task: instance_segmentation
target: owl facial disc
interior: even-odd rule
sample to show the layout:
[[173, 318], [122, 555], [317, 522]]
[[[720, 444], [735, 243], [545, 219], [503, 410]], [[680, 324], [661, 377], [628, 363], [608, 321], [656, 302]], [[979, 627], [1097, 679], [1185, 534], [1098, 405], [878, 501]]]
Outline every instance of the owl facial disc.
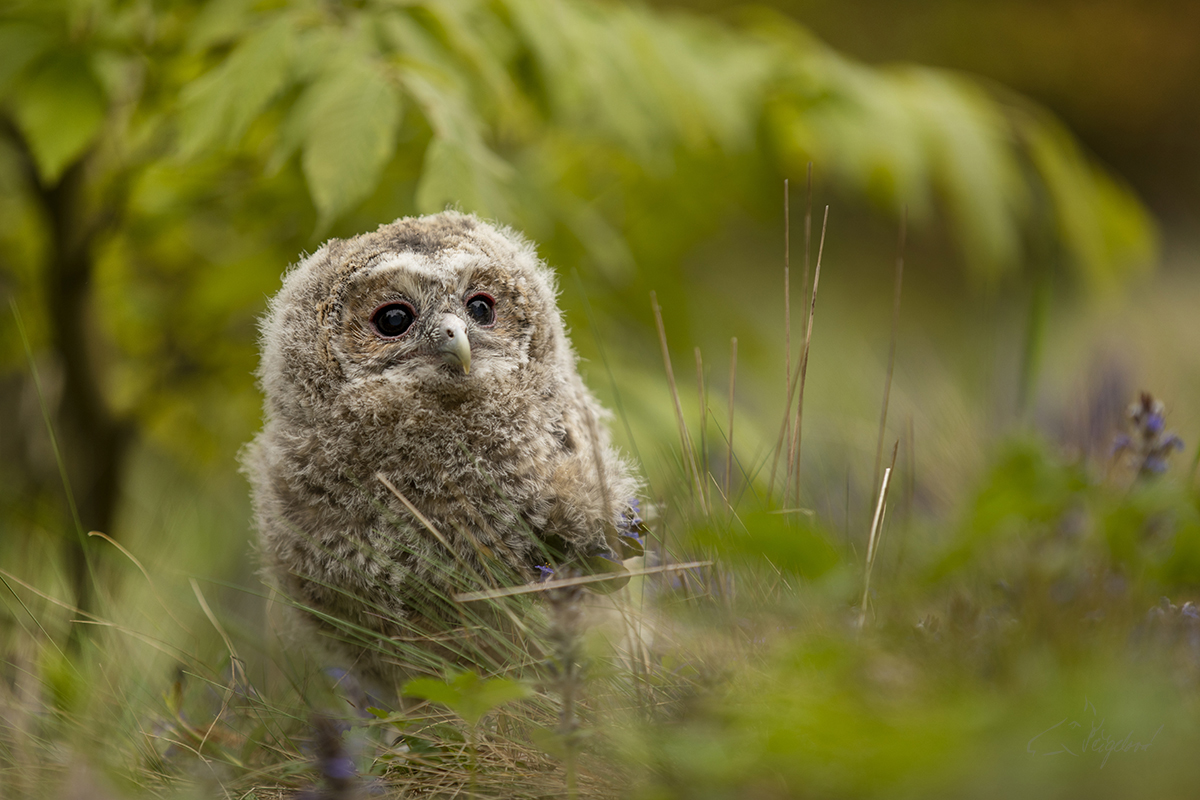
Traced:
[[434, 336], [438, 351], [446, 363], [453, 367], [461, 367], [465, 375], [469, 374], [471, 362], [471, 352], [465, 324], [462, 319], [453, 314], [445, 314], [438, 323]]

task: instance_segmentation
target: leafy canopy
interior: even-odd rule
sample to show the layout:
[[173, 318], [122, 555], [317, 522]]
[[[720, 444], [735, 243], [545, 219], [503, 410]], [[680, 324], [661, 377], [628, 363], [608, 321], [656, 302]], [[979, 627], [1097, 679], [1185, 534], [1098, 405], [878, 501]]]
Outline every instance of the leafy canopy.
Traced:
[[[449, 204], [515, 225], [616, 288], [629, 284], [634, 270], [669, 271], [733, 206], [756, 199], [778, 175], [800, 175], [810, 159], [826, 179], [894, 211], [907, 204], [914, 221], [944, 214], [974, 275], [989, 282], [1036, 258], [1066, 259], [1088, 282], [1103, 282], [1149, 260], [1153, 227], [1138, 200], [1088, 158], [1054, 118], [1025, 101], [949, 72], [909, 66], [870, 68], [839, 55], [781, 16], [759, 15], [734, 28], [700, 18], [589, 0], [260, 1], [252, 0], [17, 0], [0, 12], [0, 284], [26, 308], [35, 341], [45, 341], [55, 308], [43, 281], [61, 231], [70, 231], [93, 262], [90, 274], [99, 338], [113, 350], [103, 361], [109, 401], [118, 414], [200, 448], [206, 439], [242, 438], [258, 404], [246, 377], [253, 369], [254, 320], [283, 266], [326, 234], [355, 233], [402, 214], [437, 211]], [[15, 336], [0, 333], [0, 358], [12, 365], [22, 358]], [[77, 179], [82, 188], [68, 208], [54, 192]], [[185, 420], [200, 423], [206, 437], [177, 436]], [[70, 212], [58, 229], [45, 221], [55, 208]]]

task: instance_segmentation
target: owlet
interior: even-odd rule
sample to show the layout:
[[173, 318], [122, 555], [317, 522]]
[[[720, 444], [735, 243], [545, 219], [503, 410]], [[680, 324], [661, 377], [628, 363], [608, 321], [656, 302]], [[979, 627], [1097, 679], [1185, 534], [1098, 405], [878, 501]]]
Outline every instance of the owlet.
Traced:
[[331, 241], [288, 271], [263, 320], [259, 377], [265, 397], [263, 428], [244, 454], [267, 573], [309, 621], [326, 630], [368, 672], [433, 669], [438, 660], [471, 661], [478, 656], [469, 641], [490, 623], [488, 614], [454, 599], [455, 593], [532, 581], [551, 569], [620, 559], [620, 543], [638, 546], [637, 479], [632, 468], [610, 444], [603, 410], [581, 380], [556, 300], [555, 277], [521, 235], [460, 213], [398, 219], [358, 238]]

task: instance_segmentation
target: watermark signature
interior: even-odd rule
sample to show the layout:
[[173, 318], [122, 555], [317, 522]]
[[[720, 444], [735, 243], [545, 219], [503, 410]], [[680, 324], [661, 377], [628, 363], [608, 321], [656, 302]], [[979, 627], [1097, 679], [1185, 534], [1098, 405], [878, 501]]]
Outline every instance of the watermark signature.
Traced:
[[[1105, 728], [1106, 718], [1099, 716], [1095, 707], [1086, 698], [1082, 716], [1088, 723], [1087, 727], [1082, 721], [1065, 718], [1030, 739], [1026, 748], [1031, 755], [1055, 755], [1064, 753], [1076, 756], [1091, 752], [1103, 755], [1100, 768], [1104, 767], [1113, 753], [1143, 752], [1149, 749], [1165, 724], [1158, 727], [1146, 742], [1135, 740], [1131, 729], [1123, 738], [1118, 739]], [[1092, 715], [1089, 721], [1086, 716], [1089, 709]]]

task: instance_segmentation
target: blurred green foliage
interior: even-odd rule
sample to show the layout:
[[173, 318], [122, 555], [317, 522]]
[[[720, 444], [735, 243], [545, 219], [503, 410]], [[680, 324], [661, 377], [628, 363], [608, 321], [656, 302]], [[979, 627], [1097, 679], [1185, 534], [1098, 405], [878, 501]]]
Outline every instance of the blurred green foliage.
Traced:
[[737, 516], [737, 524], [725, 529], [721, 526], [701, 525], [691, 529], [688, 545], [712, 554], [721, 563], [743, 566], [765, 565], [798, 578], [813, 580], [820, 578], [840, 563], [841, 555], [831, 542], [831, 537], [810, 514], [800, 514], [795, 520], [779, 512], [759, 511]]
[[[977, 0], [969, 4], [948, 0], [763, 0], [764, 4], [798, 19], [836, 49], [870, 63], [910, 62], [937, 66], [982, 76], [1016, 90], [1053, 110], [1102, 162], [1129, 180], [1169, 228], [1194, 228], [1200, 212], [1200, 147], [1194, 133], [1200, 123], [1200, 98], [1193, 89], [1200, 76], [1200, 51], [1193, 46], [1193, 33], [1200, 25], [1200, 7], [1188, 0]], [[736, 18], [739, 6], [712, 0], [655, 0], [656, 5], [688, 8]]]
[[[609, 2], [527, 0], [401, 3], [89, 0], [16, 1], [5, 4], [0, 28], [0, 290], [24, 311], [64, 446], [85, 529], [111, 527], [113, 502], [130, 443], [147, 436], [189, 461], [229, 455], [251, 430], [258, 412], [253, 386], [255, 320], [283, 268], [327, 234], [354, 234], [404, 214], [437, 211], [451, 203], [527, 231], [560, 266], [578, 266], [609, 299], [600, 313], [626, 320], [633, 288], [657, 278], [677, 282], [680, 258], [737, 209], [761, 207], [764, 188], [816, 161], [818, 177], [894, 212], [907, 205], [914, 221], [945, 217], [972, 274], [983, 283], [1066, 261], [1089, 283], [1102, 283], [1151, 261], [1154, 227], [1137, 200], [1089, 160], [1057, 122], [1026, 100], [949, 73], [915, 67], [871, 68], [841, 56], [785, 18], [760, 13], [737, 26]], [[57, 471], [37, 466], [27, 415], [7, 438], [17, 504], [57, 484]], [[6, 372], [25, 369], [21, 345], [7, 324], [0, 329], [0, 364]], [[29, 407], [27, 380], [4, 388], [6, 406]]]
[[[999, 444], [955, 524], [893, 524], [885, 549], [907, 549], [907, 567], [885, 572], [865, 628], [855, 623], [856, 581], [806, 580], [780, 562], [782, 517], [745, 516], [722, 524], [719, 512], [689, 541], [717, 552], [737, 590], [708, 589], [720, 599], [682, 647], [692, 648], [694, 669], [722, 676], [677, 706], [670, 721], [621, 729], [622, 759], [639, 766], [632, 796], [641, 798], [1013, 796], [1123, 797], [1147, 780], [1155, 796], [1186, 797], [1189, 769], [1178, 761], [1200, 734], [1191, 720], [1200, 679], [1200, 613], [1192, 602], [1180, 608], [1166, 598], [1194, 597], [1200, 586], [1196, 490], [1186, 474], [1146, 475], [1120, 460], [1067, 457], [1043, 440], [1023, 436]], [[805, 553], [813, 532], [800, 520], [787, 551]], [[743, 547], [746, 536], [763, 548]]]
[[1067, 462], [1047, 451], [1043, 443], [1027, 440], [1007, 443], [983, 478], [958, 537], [935, 562], [931, 574], [941, 579], [987, 565], [987, 571], [1011, 569], [1022, 575], [1041, 570], [1046, 574], [1067, 573], [1089, 568], [1138, 580], [1151, 592], [1169, 593], [1173, 587], [1200, 585], [1200, 511], [1194, 491], [1174, 481], [1154, 481], [1142, 475], [1131, 482], [1121, 466], [1107, 465], [1107, 471], [1119, 476], [1119, 483], [1082, 463]]
[[[19, 306], [34, 339], [28, 354], [9, 325], [0, 327], [0, 566], [19, 565], [24, 584], [5, 574], [0, 692], [0, 776], [20, 796], [56, 792], [68, 770], [89, 761], [120, 780], [121, 796], [258, 795], [298, 788], [307, 763], [312, 665], [287, 663], [273, 650], [257, 592], [204, 584], [230, 618], [201, 613], [194, 572], [208, 569], [256, 587], [246, 555], [244, 490], [224, 467], [215, 481], [198, 480], [187, 466], [230, 455], [256, 423], [254, 322], [284, 267], [327, 235], [352, 235], [399, 215], [457, 205], [525, 229], [560, 268], [579, 268], [601, 314], [628, 328], [648, 321], [628, 311], [646, 281], [685, 284], [680, 259], [732, 214], [761, 209], [779, 179], [815, 161], [819, 185], [950, 227], [972, 279], [984, 284], [1069, 264], [1086, 285], [1106, 284], [1153, 259], [1154, 229], [1140, 203], [1044, 110], [1006, 91], [953, 73], [912, 66], [872, 68], [837, 53], [785, 18], [756, 12], [736, 26], [613, 3], [512, 0], [421, 2], [10, 0], [0, 11], [0, 291]], [[1180, 601], [1200, 589], [1200, 502], [1192, 482], [1175, 473], [1154, 481], [1065, 457], [1041, 440], [1015, 439], [986, 460], [981, 478], [961, 474], [957, 396], [929, 415], [946, 433], [928, 446], [938, 467], [907, 490], [897, 482], [866, 629], [855, 627], [860, 541], [846, 475], [844, 530], [833, 531], [835, 514], [756, 507], [754, 479], [731, 513], [691, 514], [684, 491], [658, 486], [660, 541], [716, 557], [716, 568], [636, 583], [663, 602], [651, 656], [594, 668], [583, 720], [597, 747], [581, 775], [608, 773], [610, 794], [644, 797], [1077, 796], [1189, 796], [1200, 654], [1194, 607], [1151, 607], [1164, 594]], [[476, 739], [479, 779], [504, 796], [561, 792], [556, 766], [537, 762], [503, 706], [536, 683], [470, 672], [409, 687], [457, 712], [477, 730], [418, 747], [415, 733], [376, 762], [401, 791], [455, 778], [462, 742]], [[95, 414], [62, 440], [72, 485], [122, 491], [124, 529], [112, 532], [147, 564], [110, 557], [99, 571], [103, 590], [89, 611], [62, 607], [64, 568], [47, 552], [65, 527], [55, 453], [47, 452], [41, 411], [59, 425], [71, 408]], [[1031, 760], [1024, 744], [1079, 707], [1084, 694], [1144, 738], [1167, 724], [1154, 748], [1109, 763]], [[131, 460], [114, 444], [90, 473], [78, 465], [88, 431], [105, 429], [155, 443]], [[954, 507], [943, 518], [912, 513], [922, 494]], [[97, 632], [74, 650], [58, 647], [86, 619]], [[25, 377], [28, 356], [47, 390], [40, 398]], [[672, 425], [667, 404], [634, 413]], [[541, 715], [556, 702], [545, 687], [533, 689]], [[631, 407], [652, 395], [643, 385], [627, 387]], [[755, 417], [772, 404], [738, 395]], [[966, 500], [939, 496], [966, 484]], [[858, 402], [837, 384], [836, 403]]]

